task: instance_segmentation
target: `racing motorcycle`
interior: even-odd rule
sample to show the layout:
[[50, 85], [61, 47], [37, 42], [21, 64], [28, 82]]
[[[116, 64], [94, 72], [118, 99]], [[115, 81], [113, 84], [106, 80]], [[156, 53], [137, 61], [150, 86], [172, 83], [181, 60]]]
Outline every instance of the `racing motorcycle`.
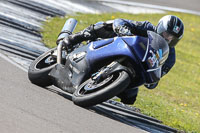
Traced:
[[[119, 94], [129, 87], [137, 87], [146, 84], [152, 84], [158, 82], [161, 77], [161, 68], [168, 56], [169, 52], [169, 48], [167, 42], [159, 35], [148, 30], [148, 37], [134, 36], [127, 36], [104, 39], [90, 42], [86, 45], [78, 44], [69, 50], [66, 50], [63, 46], [62, 39], [58, 45], [58, 46], [46, 52], [34, 60], [29, 67], [28, 74], [29, 80], [34, 84], [44, 87], [52, 85], [56, 86], [72, 94], [72, 101], [77, 105], [84, 107], [92, 106], [103, 102]], [[76, 26], [77, 22], [75, 19], [71, 18], [66, 21], [59, 38], [62, 38], [66, 36], [72, 33]]]

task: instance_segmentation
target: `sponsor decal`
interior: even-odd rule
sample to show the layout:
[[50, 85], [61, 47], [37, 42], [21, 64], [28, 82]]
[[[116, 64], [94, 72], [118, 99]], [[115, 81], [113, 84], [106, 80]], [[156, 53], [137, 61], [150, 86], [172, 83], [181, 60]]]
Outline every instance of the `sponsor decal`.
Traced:
[[159, 63], [159, 61], [162, 57], [162, 49], [157, 50], [155, 53], [151, 50], [150, 51], [151, 55], [148, 59], [148, 61], [152, 68], [153, 67], [156, 65], [157, 67]]
[[177, 33], [180, 31], [180, 27], [176, 26], [175, 26], [173, 30], [176, 34]]

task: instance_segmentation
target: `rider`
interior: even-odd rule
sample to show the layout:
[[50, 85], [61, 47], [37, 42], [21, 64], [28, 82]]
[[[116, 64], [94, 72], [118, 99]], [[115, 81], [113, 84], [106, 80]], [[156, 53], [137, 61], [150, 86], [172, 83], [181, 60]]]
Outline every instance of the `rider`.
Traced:
[[[149, 22], [147, 21], [136, 21], [121, 19], [117, 19], [105, 22], [100, 22], [91, 25], [82, 31], [68, 36], [63, 39], [63, 42], [65, 46], [65, 48], [70, 48], [74, 45], [83, 41], [89, 41], [87, 40], [93, 41], [99, 39], [97, 38], [102, 38], [104, 39], [113, 37], [118, 36], [129, 36], [136, 35], [140, 36], [147, 37], [147, 31], [153, 31], [159, 34], [168, 42], [169, 46], [169, 54], [168, 58], [162, 67], [162, 76], [163, 76], [168, 73], [175, 63], [175, 49], [174, 47], [182, 37], [184, 32], [184, 25], [182, 21], [178, 17], [171, 15], [166, 15], [160, 19], [157, 26], [155, 26]], [[132, 104], [135, 102], [138, 92], [138, 88], [132, 88], [130, 87], [120, 94], [118, 96], [124, 104]], [[154, 84], [149, 84], [144, 86], [148, 88], [149, 89], [153, 89], [159, 84], [157, 83]], [[59, 41], [58, 39], [57, 44]]]

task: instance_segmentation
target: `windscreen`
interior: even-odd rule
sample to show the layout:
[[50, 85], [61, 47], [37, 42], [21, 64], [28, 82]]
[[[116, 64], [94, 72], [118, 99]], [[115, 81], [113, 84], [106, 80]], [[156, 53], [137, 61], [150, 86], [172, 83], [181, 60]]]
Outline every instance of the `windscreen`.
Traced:
[[143, 61], [147, 63], [148, 65], [147, 76], [146, 82], [149, 83], [153, 83], [158, 81], [161, 77], [161, 68], [164, 63], [168, 57], [169, 51], [169, 47], [167, 43], [164, 39], [164, 38], [154, 32], [150, 31], [148, 31], [148, 42], [147, 47], [146, 54]]
[[167, 43], [160, 35], [155, 33], [156, 32], [148, 31], [148, 36], [150, 48], [149, 50], [150, 50], [149, 52], [153, 54], [151, 55], [155, 54], [156, 59], [158, 62], [158, 66], [156, 67], [163, 65], [166, 60], [168, 57], [169, 51], [169, 47]]

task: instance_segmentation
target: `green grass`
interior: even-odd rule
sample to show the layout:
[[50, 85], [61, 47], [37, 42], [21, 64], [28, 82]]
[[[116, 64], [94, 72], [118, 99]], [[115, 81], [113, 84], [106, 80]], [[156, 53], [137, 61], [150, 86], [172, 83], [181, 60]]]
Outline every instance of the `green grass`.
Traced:
[[[176, 55], [177, 57], [175, 66], [172, 69], [160, 82], [157, 88], [153, 90], [149, 90], [143, 87], [141, 87], [135, 106], [141, 109], [143, 113], [156, 118], [163, 121], [163, 123], [172, 127], [188, 132], [200, 132], [200, 41], [199, 43], [200, 35], [200, 17], [194, 15], [179, 13], [169, 12], [168, 14], [176, 15], [182, 19], [185, 25], [185, 33], [183, 39], [179, 43], [176, 48]], [[118, 18], [124, 18], [134, 20], [143, 21], [147, 20], [151, 22], [156, 25], [158, 21], [164, 14], [141, 14], [137, 15], [120, 13], [115, 13], [113, 14], [78, 14], [75, 16], [67, 16], [64, 18], [54, 18], [45, 23], [44, 28], [42, 32], [43, 38], [44, 43], [49, 47], [54, 47], [56, 39], [66, 19], [72, 17], [78, 19], [78, 24], [75, 32], [79, 31], [90, 25], [95, 23], [99, 21], [104, 21], [113, 19]]]

